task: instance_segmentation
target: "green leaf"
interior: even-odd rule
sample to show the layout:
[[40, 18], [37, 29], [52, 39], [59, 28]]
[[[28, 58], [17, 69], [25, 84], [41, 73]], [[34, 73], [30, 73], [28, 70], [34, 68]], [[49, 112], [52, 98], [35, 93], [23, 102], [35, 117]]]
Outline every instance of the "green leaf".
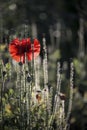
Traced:
[[9, 94], [5, 93], [5, 98], [8, 99], [8, 95]]
[[12, 88], [10, 89], [9, 90], [9, 95], [13, 95], [14, 91]]

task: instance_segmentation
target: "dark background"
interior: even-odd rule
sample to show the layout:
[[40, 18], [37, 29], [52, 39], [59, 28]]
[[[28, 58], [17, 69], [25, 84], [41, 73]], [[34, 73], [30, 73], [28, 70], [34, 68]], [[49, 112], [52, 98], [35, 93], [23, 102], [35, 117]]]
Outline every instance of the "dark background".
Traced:
[[[70, 125], [70, 130], [86, 130], [87, 128], [87, 73], [87, 69], [86, 65], [87, 61], [87, 13], [87, 0], [24, 0], [4, 0], [6, 1], [0, 0], [0, 41], [1, 45], [5, 44], [9, 44], [9, 43], [11, 39], [15, 34], [20, 37], [24, 37], [28, 36], [33, 38], [34, 37], [32, 33], [32, 24], [34, 23], [37, 28], [37, 32], [36, 34], [41, 43], [42, 43], [42, 38], [44, 33], [45, 36], [47, 41], [49, 60], [49, 65], [51, 61], [51, 60], [55, 61], [60, 58], [62, 62], [68, 63], [70, 60], [70, 58], [73, 58], [75, 65], [75, 69], [74, 96], [74, 100], [71, 118], [70, 120], [71, 126]], [[8, 57], [6, 57], [4, 52], [3, 56], [4, 62], [8, 62]], [[28, 31], [25, 30], [25, 25], [29, 26], [28, 27]], [[69, 74], [67, 72], [66, 78], [68, 79], [69, 78]], [[54, 53], [58, 51], [61, 54], [56, 54]], [[50, 35], [50, 30], [52, 31]], [[51, 68], [50, 69], [53, 67], [50, 64]], [[21, 35], [21, 31], [23, 32]], [[80, 36], [79, 38], [79, 34], [80, 32]], [[50, 80], [52, 80], [51, 78], [50, 76]], [[52, 40], [53, 37], [53, 42]], [[7, 51], [6, 49], [5, 52]]]

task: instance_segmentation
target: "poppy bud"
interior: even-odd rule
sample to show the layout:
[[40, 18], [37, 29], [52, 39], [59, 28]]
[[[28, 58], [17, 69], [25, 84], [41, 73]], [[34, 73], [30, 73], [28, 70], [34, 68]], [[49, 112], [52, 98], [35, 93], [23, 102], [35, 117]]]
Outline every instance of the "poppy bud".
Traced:
[[31, 76], [27, 76], [27, 81], [30, 82], [32, 80]]
[[19, 62], [19, 65], [22, 66], [23, 65], [22, 62]]
[[6, 71], [3, 71], [3, 78], [6, 74]]
[[35, 92], [40, 93], [41, 93], [41, 90], [38, 90]]
[[65, 100], [66, 97], [65, 94], [61, 93], [59, 93], [59, 96], [61, 100]]

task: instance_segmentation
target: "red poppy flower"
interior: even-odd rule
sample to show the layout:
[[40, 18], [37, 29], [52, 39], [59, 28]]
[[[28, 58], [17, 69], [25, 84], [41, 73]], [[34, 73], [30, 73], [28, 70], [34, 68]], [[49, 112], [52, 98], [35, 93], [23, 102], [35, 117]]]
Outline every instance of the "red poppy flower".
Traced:
[[[35, 58], [39, 55], [40, 51], [40, 44], [38, 40], [36, 39], [34, 39], [33, 43], [31, 42], [30, 38], [28, 38], [20, 40], [17, 38], [13, 40], [9, 45], [9, 51], [12, 58], [18, 62], [26, 63], [25, 62], [25, 55], [28, 61], [29, 59], [29, 61], [33, 59], [34, 58]], [[33, 45], [33, 48], [32, 46]]]

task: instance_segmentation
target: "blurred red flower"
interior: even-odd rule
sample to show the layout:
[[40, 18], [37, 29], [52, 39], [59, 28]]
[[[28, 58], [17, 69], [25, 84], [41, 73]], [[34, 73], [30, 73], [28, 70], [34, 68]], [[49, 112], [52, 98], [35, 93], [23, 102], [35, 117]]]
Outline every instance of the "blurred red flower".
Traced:
[[40, 42], [36, 39], [35, 38], [33, 42], [31, 42], [30, 38], [28, 38], [20, 40], [17, 38], [13, 40], [9, 45], [9, 51], [12, 58], [18, 62], [26, 63], [25, 62], [25, 55], [28, 61], [30, 61], [32, 60], [32, 58], [35, 58], [39, 55], [40, 51]]

